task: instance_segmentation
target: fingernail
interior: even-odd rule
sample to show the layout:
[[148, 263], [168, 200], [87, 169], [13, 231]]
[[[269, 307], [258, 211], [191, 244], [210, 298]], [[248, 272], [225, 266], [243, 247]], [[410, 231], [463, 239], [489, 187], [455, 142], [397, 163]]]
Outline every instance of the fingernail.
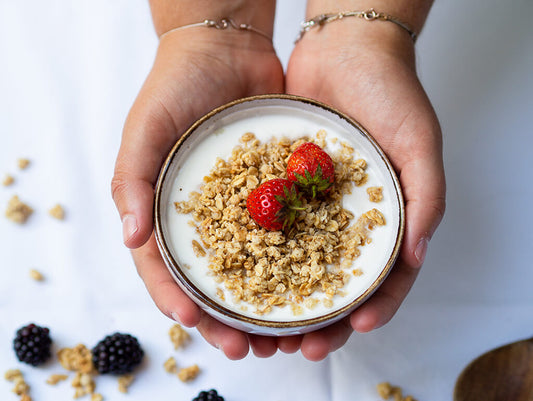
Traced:
[[427, 238], [423, 237], [418, 243], [417, 245], [414, 253], [420, 267], [423, 263], [425, 258], [428, 245], [429, 241]]
[[138, 230], [137, 221], [134, 215], [129, 214], [124, 216], [122, 220], [123, 232], [123, 241], [126, 243], [137, 231]]
[[182, 325], [182, 323], [180, 319], [178, 314], [175, 312], [171, 312], [171, 318], [178, 323]]

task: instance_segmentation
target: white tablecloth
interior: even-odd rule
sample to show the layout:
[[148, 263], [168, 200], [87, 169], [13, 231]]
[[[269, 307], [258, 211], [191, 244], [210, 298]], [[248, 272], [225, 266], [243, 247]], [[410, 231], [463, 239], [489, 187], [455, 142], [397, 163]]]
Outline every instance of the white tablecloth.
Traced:
[[[533, 31], [530, 24], [533, 2], [526, 0], [503, 3], [495, 0], [437, 1], [417, 45], [420, 75], [443, 125], [448, 186], [448, 207], [446, 217], [433, 239], [421, 276], [392, 323], [370, 334], [354, 334], [345, 347], [318, 364], [307, 361], [299, 354], [260, 359], [250, 355], [241, 361], [230, 361], [206, 343], [195, 330], [189, 330], [194, 340], [185, 351], [174, 351], [166, 334], [172, 323], [156, 309], [136, 273], [128, 251], [122, 246], [120, 222], [110, 196], [110, 182], [124, 118], [150, 67], [156, 47], [148, 6], [144, 0], [40, 1], [34, 0], [0, 1], [0, 175], [11, 173], [16, 184], [0, 188], [1, 209], [15, 193], [36, 211], [27, 224], [19, 226], [0, 218], [0, 371], [22, 368], [35, 401], [70, 399], [73, 393], [68, 382], [52, 387], [43, 382], [51, 374], [63, 371], [56, 361], [37, 369], [18, 363], [10, 346], [16, 329], [31, 321], [50, 327], [56, 348], [73, 346], [80, 342], [92, 347], [104, 335], [120, 330], [136, 334], [148, 354], [127, 396], [119, 393], [114, 378], [97, 377], [97, 389], [109, 400], [191, 400], [201, 389], [217, 388], [227, 401], [265, 401], [318, 400], [325, 401], [378, 400], [374, 385], [385, 380], [401, 386], [419, 400], [450, 401], [457, 376], [468, 361], [492, 347], [531, 336], [533, 304], [531, 256], [533, 216], [531, 183], [533, 135], [531, 124], [533, 81]], [[279, 2], [275, 39], [280, 56], [286, 64], [303, 10], [304, 0]], [[197, 380], [187, 385], [163, 371], [162, 363], [173, 355], [181, 367], [196, 363], [203, 369]], [[47, 210], [58, 202], [66, 208], [66, 221], [57, 221], [47, 216]], [[0, 379], [0, 400], [17, 400], [10, 392], [12, 384]], [[31, 267], [45, 274], [45, 282], [37, 283], [27, 277]], [[26, 171], [15, 166], [19, 156], [32, 160]]]

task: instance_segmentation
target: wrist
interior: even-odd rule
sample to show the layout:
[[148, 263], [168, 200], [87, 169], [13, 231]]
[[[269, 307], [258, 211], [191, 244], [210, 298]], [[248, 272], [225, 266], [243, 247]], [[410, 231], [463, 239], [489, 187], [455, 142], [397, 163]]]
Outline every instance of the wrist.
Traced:
[[296, 45], [296, 49], [304, 53], [313, 54], [324, 58], [335, 59], [341, 62], [346, 61], [355, 62], [359, 64], [366, 63], [373, 64], [396, 60], [401, 62], [411, 69], [415, 71], [415, 54], [414, 43], [410, 36], [401, 28], [390, 22], [377, 20], [368, 21], [363, 18], [351, 17], [346, 17], [325, 24], [314, 29], [309, 30]]
[[[306, 19], [313, 18], [318, 15], [326, 13], [334, 13], [346, 11], [365, 11], [373, 8], [377, 12], [388, 14], [398, 19], [410, 27], [415, 34], [419, 34], [423, 26], [433, 2], [433, 0], [341, 0], [308, 0], [306, 12]], [[394, 28], [399, 31], [402, 29], [398, 26]]]
[[231, 18], [238, 24], [248, 24], [272, 37], [275, 11], [275, 0], [181, 0], [177, 2], [173, 0], [150, 0], [150, 6], [155, 29], [158, 36], [173, 29], [187, 25], [201, 22], [207, 19], [219, 21], [223, 18]]

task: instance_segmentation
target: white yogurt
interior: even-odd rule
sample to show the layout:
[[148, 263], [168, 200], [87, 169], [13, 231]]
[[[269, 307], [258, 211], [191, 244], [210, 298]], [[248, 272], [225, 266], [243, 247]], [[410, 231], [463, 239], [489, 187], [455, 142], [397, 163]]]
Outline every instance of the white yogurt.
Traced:
[[[208, 297], [227, 308], [243, 315], [258, 319], [284, 322], [314, 318], [334, 311], [345, 306], [364, 293], [375, 282], [394, 251], [400, 223], [400, 209], [395, 185], [388, 168], [378, 150], [360, 133], [353, 133], [354, 128], [335, 115], [333, 119], [325, 113], [318, 113], [312, 109], [299, 109], [273, 104], [267, 107], [255, 108], [244, 107], [233, 113], [220, 116], [215, 122], [201, 126], [202, 134], [181, 149], [173, 163], [174, 167], [167, 179], [173, 185], [163, 193], [163, 201], [168, 204], [162, 217], [166, 223], [163, 228], [171, 253], [189, 279]], [[255, 306], [249, 305], [243, 310], [245, 302], [233, 303], [231, 294], [226, 290], [224, 302], [216, 294], [217, 288], [224, 288], [209, 274], [208, 257], [196, 257], [191, 245], [193, 238], [200, 242], [198, 235], [188, 222], [192, 219], [191, 215], [176, 212], [174, 202], [187, 201], [191, 191], [199, 191], [204, 177], [210, 173], [218, 156], [227, 160], [243, 133], [252, 132], [262, 143], [275, 138], [287, 137], [294, 140], [306, 136], [314, 138], [319, 129], [327, 132], [327, 151], [336, 151], [342, 141], [355, 148], [355, 158], [364, 158], [367, 162], [368, 181], [360, 187], [354, 187], [352, 193], [343, 198], [343, 207], [355, 214], [354, 223], [361, 214], [375, 208], [382, 212], [387, 222], [385, 226], [377, 226], [370, 233], [372, 242], [360, 248], [361, 254], [347, 271], [350, 275], [354, 269], [359, 269], [364, 273], [360, 276], [352, 276], [347, 284], [341, 289], [346, 295], [336, 295], [333, 299], [333, 307], [325, 307], [321, 301], [312, 310], [303, 306], [303, 313], [295, 316], [290, 306], [276, 307], [266, 315], [254, 314]], [[383, 187], [383, 200], [378, 203], [370, 202], [366, 189], [374, 186]], [[326, 296], [317, 291], [312, 296], [320, 300]], [[337, 137], [337, 144], [331, 141]]]

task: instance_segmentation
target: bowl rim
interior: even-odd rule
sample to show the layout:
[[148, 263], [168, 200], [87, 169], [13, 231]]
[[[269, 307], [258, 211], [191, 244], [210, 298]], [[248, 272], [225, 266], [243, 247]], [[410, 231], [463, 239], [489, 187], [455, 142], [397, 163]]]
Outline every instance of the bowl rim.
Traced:
[[[194, 297], [196, 302], [201, 302], [201, 306], [205, 306], [231, 319], [250, 324], [259, 327], [278, 329], [286, 329], [318, 325], [344, 315], [360, 305], [375, 292], [384, 281], [390, 272], [399, 254], [405, 231], [405, 205], [399, 179], [390, 161], [378, 143], [364, 127], [354, 119], [340, 111], [319, 101], [297, 95], [277, 94], [266, 94], [241, 98], [227, 103], [212, 110], [194, 122], [176, 142], [164, 160], [155, 188], [154, 211], [154, 232], [158, 247], [172, 276]], [[345, 305], [330, 312], [316, 317], [301, 319], [273, 321], [249, 316], [230, 309], [217, 302], [203, 292], [189, 279], [173, 256], [163, 234], [162, 191], [165, 180], [170, 171], [170, 167], [180, 148], [191, 135], [205, 122], [226, 109], [248, 102], [277, 99], [306, 103], [312, 106], [322, 108], [344, 120], [359, 130], [374, 148], [386, 167], [394, 184], [394, 191], [398, 205], [398, 215], [399, 221], [395, 244], [388, 260], [378, 276], [364, 292]]]

